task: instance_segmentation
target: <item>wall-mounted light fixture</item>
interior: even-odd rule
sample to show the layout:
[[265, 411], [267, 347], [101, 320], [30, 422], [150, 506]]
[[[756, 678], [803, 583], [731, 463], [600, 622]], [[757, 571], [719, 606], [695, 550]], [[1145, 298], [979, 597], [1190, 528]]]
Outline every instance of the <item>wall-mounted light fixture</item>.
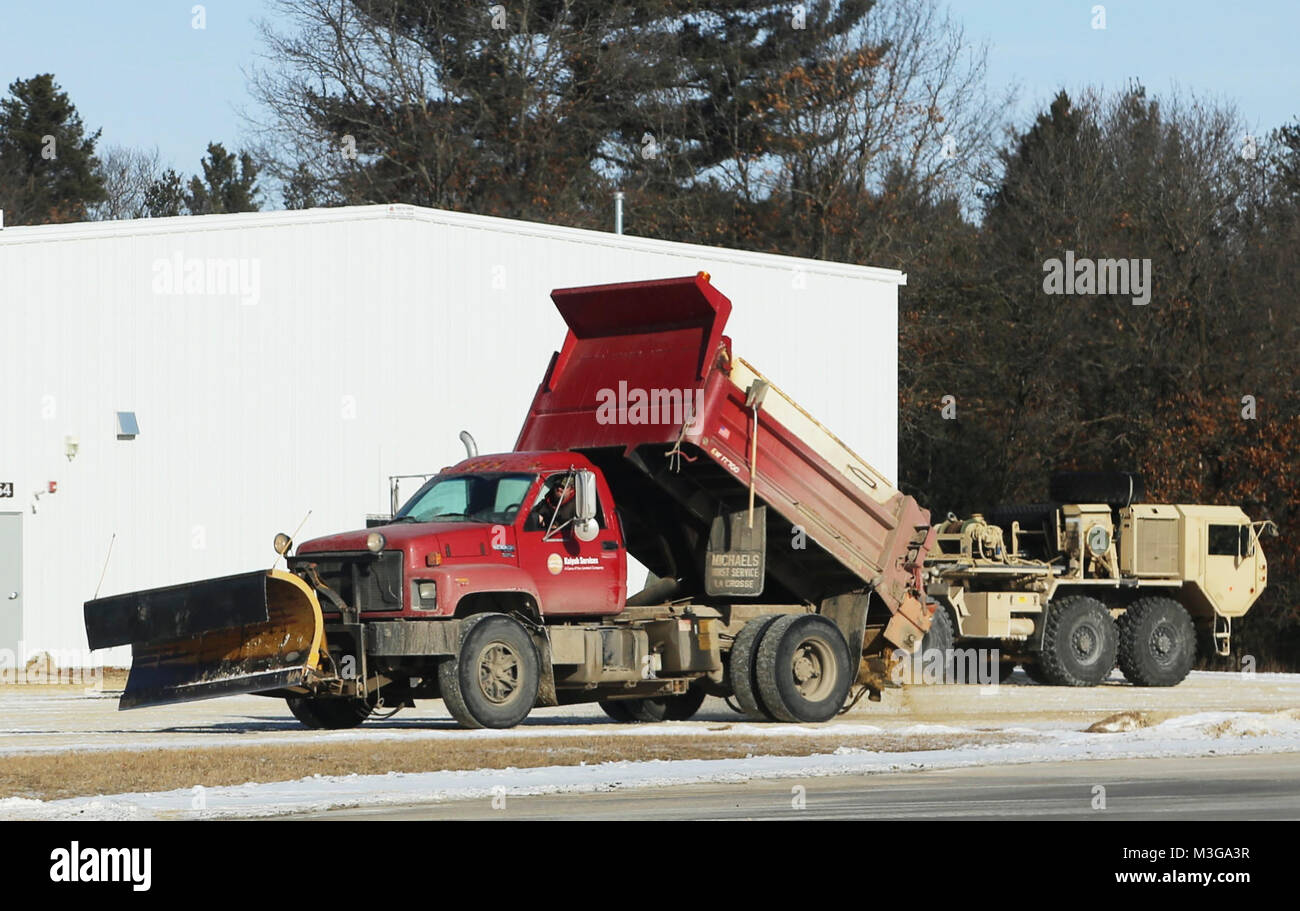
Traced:
[[79, 449], [79, 440], [74, 436], [65, 436], [65, 454], [69, 462], [73, 461]]

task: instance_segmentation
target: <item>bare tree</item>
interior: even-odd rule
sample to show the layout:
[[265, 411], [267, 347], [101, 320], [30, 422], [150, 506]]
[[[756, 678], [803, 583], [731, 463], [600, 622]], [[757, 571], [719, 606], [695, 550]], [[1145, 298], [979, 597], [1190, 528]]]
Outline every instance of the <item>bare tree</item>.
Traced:
[[109, 220], [141, 218], [149, 214], [146, 197], [149, 188], [162, 177], [163, 170], [158, 149], [140, 149], [118, 145], [109, 148], [100, 155], [99, 173], [104, 183], [107, 198], [88, 209], [89, 220]]

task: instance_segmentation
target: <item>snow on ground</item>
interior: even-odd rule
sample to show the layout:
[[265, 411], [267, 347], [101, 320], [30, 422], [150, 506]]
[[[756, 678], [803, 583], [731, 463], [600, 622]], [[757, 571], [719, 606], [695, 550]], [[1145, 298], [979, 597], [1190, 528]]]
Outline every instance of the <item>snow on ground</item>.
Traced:
[[1080, 729], [1117, 712], [1139, 711], [1170, 715], [1209, 711], [1273, 711], [1300, 705], [1300, 674], [1244, 674], [1195, 672], [1178, 687], [1150, 689], [1128, 686], [1117, 672], [1106, 686], [1082, 689], [1036, 686], [1018, 671], [1009, 685], [921, 687], [887, 690], [879, 704], [863, 700], [848, 714], [824, 726], [749, 724], [718, 700], [710, 699], [692, 722], [655, 725], [614, 725], [595, 704], [536, 709], [521, 726], [509, 731], [461, 731], [439, 701], [423, 702], [387, 720], [371, 720], [357, 730], [336, 732], [308, 731], [292, 718], [282, 700], [243, 696], [118, 712], [115, 693], [85, 693], [72, 687], [63, 692], [40, 692], [24, 687], [0, 687], [0, 755], [114, 749], [144, 750], [290, 744], [385, 742], [398, 740], [536, 738], [650, 735], [661, 737], [726, 732], [751, 737], [787, 737], [793, 734], [830, 738], [847, 734], [944, 734], [970, 730], [1025, 731]]
[[[1076, 760], [1173, 757], [1262, 753], [1300, 753], [1300, 710], [1268, 712], [1202, 712], [1176, 717], [1152, 726], [1112, 733], [1092, 733], [1063, 729], [1034, 731], [1034, 742], [1014, 742], [909, 752], [880, 752], [842, 747], [828, 754], [798, 757], [762, 756], [721, 760], [625, 761], [593, 765], [360, 776], [311, 777], [283, 783], [250, 783], [239, 786], [42, 801], [17, 798], [0, 800], [0, 819], [88, 819], [241, 818], [311, 812], [344, 807], [423, 804], [454, 800], [600, 791], [754, 779], [809, 779], [823, 776]], [[946, 733], [974, 733], [977, 729], [943, 726]], [[839, 734], [862, 725], [835, 725]], [[766, 731], [785, 726], [744, 726]], [[920, 725], [932, 734], [936, 725]]]

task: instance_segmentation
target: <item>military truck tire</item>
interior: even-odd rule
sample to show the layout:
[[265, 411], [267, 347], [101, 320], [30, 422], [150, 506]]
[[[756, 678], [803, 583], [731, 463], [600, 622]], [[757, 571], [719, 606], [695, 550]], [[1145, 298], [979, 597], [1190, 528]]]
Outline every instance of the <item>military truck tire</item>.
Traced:
[[1117, 621], [1118, 639], [1118, 664], [1126, 679], [1138, 686], [1159, 687], [1173, 686], [1184, 680], [1196, 659], [1196, 631], [1190, 615], [1182, 605], [1172, 599], [1164, 597], [1141, 598], [1129, 606]]
[[1114, 622], [1105, 605], [1089, 596], [1069, 596], [1049, 603], [1045, 614], [1043, 640], [1039, 657], [1040, 670], [1047, 682], [1053, 685], [1081, 687], [1099, 685], [1110, 673], [1116, 665], [1117, 635]]
[[765, 631], [759, 644], [755, 672], [763, 704], [776, 720], [791, 722], [822, 722], [834, 717], [843, 705], [849, 691], [856, 668], [851, 667], [848, 648], [838, 627], [828, 618], [814, 614], [783, 615]]
[[[911, 660], [910, 679], [903, 681], [914, 684], [939, 683], [948, 684], [955, 682], [953, 651], [956, 637], [956, 627], [951, 613], [940, 604], [933, 613], [930, 626], [923, 638], [920, 649], [905, 660]], [[942, 679], [937, 681], [927, 680], [925, 676], [925, 669], [935, 667], [935, 659], [930, 656], [937, 652], [943, 655], [938, 666], [942, 668]]]
[[1047, 679], [1043, 673], [1039, 663], [1033, 661], [1021, 662], [1021, 668], [1029, 679], [1034, 682], [1041, 685], [1049, 685]]
[[756, 661], [760, 642], [766, 632], [782, 616], [773, 614], [757, 617], [744, 625], [733, 643], [728, 664], [729, 680], [738, 705], [747, 718], [777, 720], [763, 704], [756, 676]]
[[337, 730], [353, 728], [364, 722], [372, 713], [374, 703], [353, 698], [325, 698], [306, 696], [290, 696], [285, 699], [290, 711], [302, 724], [311, 729], [326, 730]]
[[507, 728], [515, 726], [527, 716], [536, 702], [540, 680], [539, 662], [535, 647], [527, 631], [514, 619], [502, 614], [485, 613], [469, 617], [462, 625], [458, 653], [438, 664], [438, 678], [442, 697], [450, 713], [465, 728]]

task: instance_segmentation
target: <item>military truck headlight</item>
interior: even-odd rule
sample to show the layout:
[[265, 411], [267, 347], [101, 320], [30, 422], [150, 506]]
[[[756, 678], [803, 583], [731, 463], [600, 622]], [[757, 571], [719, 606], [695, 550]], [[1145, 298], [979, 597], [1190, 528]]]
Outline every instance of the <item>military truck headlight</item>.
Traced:
[[379, 553], [384, 550], [386, 544], [386, 540], [383, 534], [378, 532], [372, 532], [367, 536], [366, 543], [367, 549], [373, 553]]
[[273, 540], [273, 546], [276, 553], [282, 556], [286, 556], [293, 546], [293, 541], [287, 534], [281, 533], [277, 533]]

